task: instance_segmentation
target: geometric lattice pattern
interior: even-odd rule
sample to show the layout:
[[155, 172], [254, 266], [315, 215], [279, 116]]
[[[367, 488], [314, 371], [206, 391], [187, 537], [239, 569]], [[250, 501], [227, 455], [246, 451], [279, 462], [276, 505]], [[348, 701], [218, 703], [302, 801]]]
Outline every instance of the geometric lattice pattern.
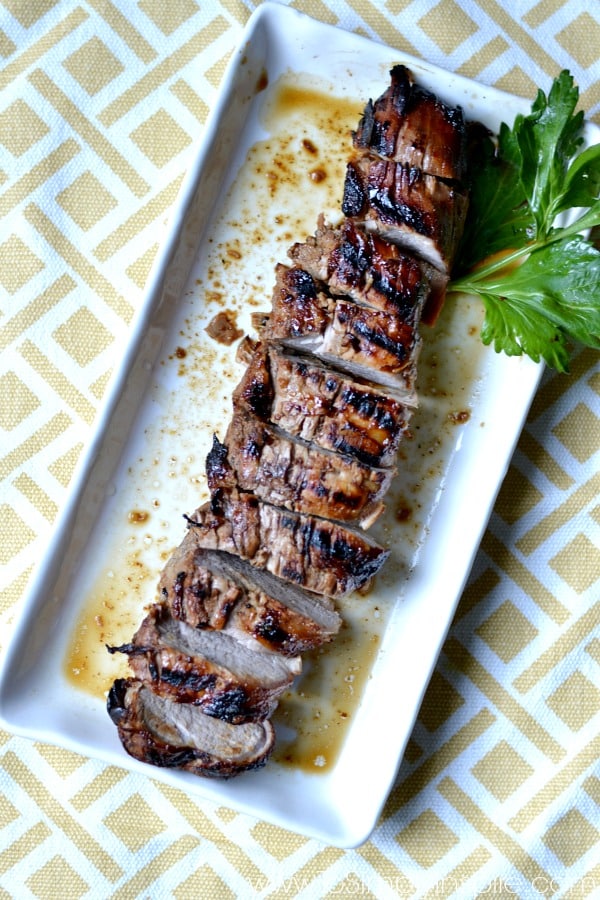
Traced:
[[[600, 749], [600, 371], [597, 353], [579, 352], [569, 376], [545, 375], [530, 412], [417, 720], [392, 793], [372, 838], [359, 850], [340, 851], [208, 802], [200, 804], [178, 790], [57, 748], [0, 733], [0, 896], [22, 898], [176, 897], [429, 897], [594, 897], [599, 895]], [[254, 0], [140, 0], [126, 4], [104, 0], [0, 0], [0, 512], [1, 522], [0, 653], [14, 613], [68, 494], [69, 483], [116, 362], [125, 345], [166, 220], [204, 128], [228, 59], [253, 8]], [[531, 0], [506, 6], [494, 0], [282, 0], [308, 14], [529, 99], [562, 68], [570, 68], [581, 89], [581, 105], [600, 124], [600, 10], [585, 0]]]

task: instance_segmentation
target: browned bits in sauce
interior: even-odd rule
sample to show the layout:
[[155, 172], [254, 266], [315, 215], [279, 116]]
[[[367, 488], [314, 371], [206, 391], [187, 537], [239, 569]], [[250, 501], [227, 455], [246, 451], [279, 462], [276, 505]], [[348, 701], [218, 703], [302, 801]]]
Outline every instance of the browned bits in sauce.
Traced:
[[302, 147], [308, 152], [312, 154], [317, 154], [317, 148], [311, 140], [305, 138], [302, 141]]
[[466, 423], [470, 418], [470, 412], [467, 410], [460, 410], [448, 413], [448, 419], [452, 424], [456, 424], [458, 425]]
[[325, 171], [322, 169], [313, 169], [309, 174], [310, 179], [314, 182], [319, 183], [325, 180], [327, 176]]
[[187, 351], [183, 348], [179, 346], [178, 346], [175, 351], [175, 357], [179, 359], [184, 359], [187, 355]]
[[142, 524], [146, 522], [149, 518], [149, 514], [147, 511], [139, 510], [131, 510], [128, 514], [128, 521], [133, 524]]
[[258, 93], [266, 89], [269, 83], [267, 71], [263, 69], [258, 79], [256, 86], [256, 92]]
[[395, 513], [395, 517], [396, 521], [401, 523], [409, 521], [412, 517], [413, 513], [413, 509], [408, 503], [401, 501], [396, 508]]
[[229, 310], [225, 310], [216, 314], [206, 328], [206, 332], [211, 338], [219, 343], [229, 346], [243, 336], [244, 331], [238, 328], [235, 314]]

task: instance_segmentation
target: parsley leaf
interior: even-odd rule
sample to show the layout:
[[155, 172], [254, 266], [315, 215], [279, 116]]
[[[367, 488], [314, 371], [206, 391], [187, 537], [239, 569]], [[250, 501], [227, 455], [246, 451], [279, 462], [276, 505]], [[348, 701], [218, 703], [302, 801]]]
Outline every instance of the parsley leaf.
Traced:
[[534, 217], [536, 228], [533, 238], [544, 239], [552, 227], [560, 200], [565, 174], [570, 160], [582, 142], [583, 112], [574, 113], [578, 98], [578, 92], [569, 73], [564, 70], [555, 81], [547, 98], [540, 89], [529, 116], [518, 116], [513, 127], [521, 158], [520, 177], [528, 203]]
[[511, 130], [504, 123], [499, 130], [497, 150], [489, 135], [481, 135], [478, 141], [478, 165], [472, 170], [469, 210], [459, 252], [457, 270], [466, 271], [483, 259], [506, 249], [519, 247], [527, 240], [532, 224], [532, 218], [519, 177], [519, 152]]
[[[470, 208], [458, 257], [457, 274], [448, 287], [449, 292], [462, 291], [479, 295], [486, 310], [481, 336], [484, 343], [510, 355], [526, 354], [561, 371], [568, 371], [570, 342], [577, 341], [600, 350], [600, 252], [581, 234], [600, 223], [600, 143], [582, 150], [583, 112], [575, 112], [580, 94], [569, 72], [563, 70], [554, 82], [547, 98], [540, 89], [528, 116], [518, 115], [511, 128], [503, 123], [495, 143], [488, 134], [478, 141], [478, 159], [472, 179]], [[561, 213], [564, 224], [557, 224], [556, 217]]]

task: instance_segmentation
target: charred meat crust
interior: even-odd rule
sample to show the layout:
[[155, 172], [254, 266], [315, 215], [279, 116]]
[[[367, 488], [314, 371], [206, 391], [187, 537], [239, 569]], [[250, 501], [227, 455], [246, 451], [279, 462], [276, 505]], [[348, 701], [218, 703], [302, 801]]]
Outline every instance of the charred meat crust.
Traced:
[[341, 619], [330, 600], [288, 584], [232, 555], [199, 547], [193, 530], [191, 528], [164, 568], [159, 584], [160, 597], [169, 605], [172, 615], [194, 628], [232, 628], [240, 635], [287, 656], [294, 656], [325, 644], [333, 638], [341, 626]]
[[465, 179], [467, 171], [467, 129], [461, 107], [447, 105], [432, 93], [415, 83], [409, 69], [402, 65], [396, 65], [390, 71], [390, 85], [376, 101], [369, 101], [353, 138], [355, 147], [369, 150], [385, 158], [413, 167], [440, 178], [461, 182]]
[[229, 777], [264, 766], [274, 748], [275, 733], [270, 720], [236, 725], [206, 715], [197, 707], [191, 704], [176, 703], [155, 693], [146, 684], [134, 679], [117, 679], [110, 690], [107, 701], [107, 710], [118, 731], [123, 748], [135, 759], [159, 767], [178, 768], [206, 776]]
[[314, 358], [286, 352], [272, 344], [260, 344], [255, 347], [245, 372], [233, 396], [234, 412], [250, 412], [265, 422], [272, 422], [289, 434], [317, 444], [326, 449], [351, 456], [368, 466], [393, 466], [400, 442], [407, 433], [411, 414], [410, 407], [388, 394], [379, 386], [361, 382], [322, 364]]
[[365, 153], [349, 161], [347, 168], [342, 208], [345, 215], [363, 223], [366, 228], [374, 230], [384, 238], [417, 254], [445, 273], [450, 271], [461, 235], [468, 202], [466, 193], [433, 176], [413, 167], [380, 158], [372, 154]]
[[190, 703], [201, 708], [204, 713], [234, 723], [263, 719], [272, 714], [281, 693], [288, 688], [300, 669], [299, 657], [288, 658], [275, 652], [243, 644], [225, 630], [199, 630], [172, 616], [167, 603], [154, 603], [130, 643], [110, 650], [127, 654], [132, 673], [139, 680], [151, 686], [155, 692], [181, 703]]

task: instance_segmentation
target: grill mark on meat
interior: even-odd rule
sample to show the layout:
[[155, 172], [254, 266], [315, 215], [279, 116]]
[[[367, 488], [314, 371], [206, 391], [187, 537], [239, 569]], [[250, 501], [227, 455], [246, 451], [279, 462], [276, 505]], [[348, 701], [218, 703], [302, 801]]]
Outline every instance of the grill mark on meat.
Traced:
[[433, 176], [415, 168], [364, 153], [348, 163], [342, 208], [345, 214], [353, 217], [367, 228], [377, 231], [382, 237], [415, 253], [446, 273], [450, 271], [462, 230], [468, 201], [466, 193]]
[[274, 748], [275, 736], [273, 726], [269, 720], [236, 725], [204, 714], [200, 708], [191, 704], [178, 703], [157, 694], [141, 681], [133, 679], [117, 679], [110, 690], [107, 702], [107, 710], [118, 731], [123, 747], [133, 758], [159, 767], [178, 768], [208, 776], [228, 777], [264, 766]]
[[467, 162], [467, 130], [462, 109], [455, 106], [448, 106], [433, 94], [415, 83], [410, 72], [405, 66], [397, 65], [390, 70], [391, 81], [388, 89], [374, 102], [369, 100], [353, 138], [355, 148], [369, 150], [385, 158], [414, 167], [441, 178], [462, 182], [466, 176]]

